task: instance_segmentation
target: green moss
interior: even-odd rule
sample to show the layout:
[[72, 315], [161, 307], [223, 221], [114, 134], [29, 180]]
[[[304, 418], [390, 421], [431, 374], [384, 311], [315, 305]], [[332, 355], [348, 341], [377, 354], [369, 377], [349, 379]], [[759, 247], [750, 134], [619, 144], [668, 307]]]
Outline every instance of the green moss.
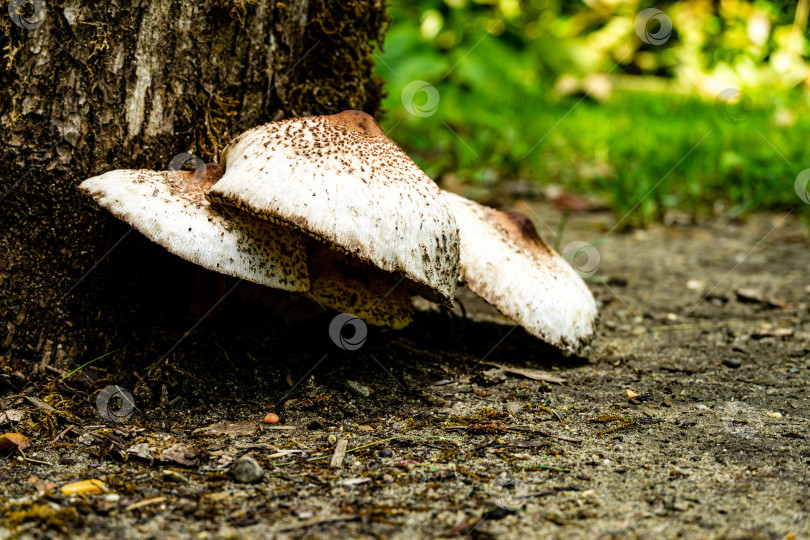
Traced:
[[[382, 0], [335, 2], [324, 0], [310, 1], [304, 41], [300, 51], [291, 52], [287, 55], [280, 55], [275, 71], [280, 74], [290, 73], [291, 80], [286, 93], [287, 101], [280, 106], [289, 117], [306, 114], [331, 114], [350, 109], [362, 110], [372, 115], [377, 113], [383, 96], [383, 80], [373, 73], [374, 63], [373, 56], [374, 46], [381, 46], [388, 20]], [[287, 7], [281, 4], [276, 6], [280, 19]], [[316, 86], [312, 81], [320, 81]]]
[[[6, 515], [6, 526], [10, 529], [14, 529], [25, 523], [35, 522], [39, 529], [54, 531], [64, 534], [68, 534], [71, 524], [79, 519], [76, 509], [71, 507], [63, 508], [57, 510], [46, 504], [28, 504], [22, 508], [15, 510], [8, 508], [4, 508]], [[15, 538], [23, 531], [18, 531], [9, 538]]]

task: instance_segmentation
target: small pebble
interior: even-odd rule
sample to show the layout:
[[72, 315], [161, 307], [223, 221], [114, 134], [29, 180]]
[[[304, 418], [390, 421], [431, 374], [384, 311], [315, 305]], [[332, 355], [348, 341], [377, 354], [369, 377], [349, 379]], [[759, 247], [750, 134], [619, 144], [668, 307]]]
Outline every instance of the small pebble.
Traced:
[[337, 441], [337, 439], [335, 435], [333, 434], [329, 434], [327, 438], [327, 443], [330, 445], [334, 445]]
[[476, 372], [471, 379], [476, 384], [487, 387], [496, 385], [504, 382], [507, 380], [507, 376], [504, 370], [499, 368], [494, 368], [488, 370]]
[[722, 363], [727, 367], [735, 369], [741, 367], [742, 363], [742, 361], [738, 358], [727, 358], [722, 361]]
[[366, 398], [371, 395], [371, 391], [368, 387], [356, 382], [348, 379], [345, 383], [348, 387], [350, 391], [358, 397], [362, 398]]
[[512, 414], [516, 414], [520, 412], [521, 408], [522, 408], [520, 403], [516, 402], [507, 402], [506, 407], [507, 411]]
[[260, 481], [264, 477], [264, 472], [261, 467], [253, 458], [247, 457], [243, 457], [237, 461], [230, 471], [236, 481], [242, 483], [255, 483]]
[[789, 371], [791, 374], [795, 374], [799, 373], [800, 370], [798, 368], [794, 367], [793, 367], [789, 369]]
[[183, 513], [191, 513], [197, 509], [197, 504], [194, 500], [187, 498], [179, 498], [176, 503], [176, 508]]
[[264, 417], [263, 422], [267, 424], [275, 424], [279, 423], [280, 419], [278, 415], [274, 413], [270, 412], [272, 413], [269, 413]]
[[384, 448], [379, 452], [379, 456], [388, 458], [393, 456], [393, 450], [390, 448]]
[[630, 389], [626, 389], [626, 394], [627, 398], [632, 399], [638, 397], [639, 394], [636, 392]]
[[768, 414], [768, 416], [771, 418], [777, 419], [782, 418], [782, 414], [778, 412], [773, 412]]

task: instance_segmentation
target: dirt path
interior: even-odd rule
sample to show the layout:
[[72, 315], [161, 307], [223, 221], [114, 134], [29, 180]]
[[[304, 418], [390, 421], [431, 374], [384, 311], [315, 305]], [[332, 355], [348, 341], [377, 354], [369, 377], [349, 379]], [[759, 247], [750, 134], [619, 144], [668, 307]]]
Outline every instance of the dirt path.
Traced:
[[[810, 251], [804, 230], [793, 216], [763, 215], [738, 223], [611, 234], [598, 246], [598, 278], [590, 284], [601, 305], [601, 326], [588, 362], [562, 359], [521, 332], [500, 323], [493, 312], [467, 295], [462, 298], [472, 321], [436, 312], [421, 313], [415, 325], [403, 332], [370, 331], [365, 343], [355, 351], [338, 349], [328, 338], [329, 313], [305, 321], [313, 306], [286, 304], [283, 318], [250, 304], [252, 294], [237, 295], [217, 318], [202, 325], [147, 376], [145, 369], [188, 329], [187, 320], [146, 324], [108, 365], [100, 361], [60, 384], [55, 374], [31, 387], [4, 372], [8, 392], [0, 407], [26, 416], [12, 427], [35, 443], [24, 452], [34, 463], [7, 457], [0, 462], [0, 490], [1, 538], [88, 535], [113, 538], [159, 537], [234, 538], [434, 537], [475, 538], [810, 538], [810, 463], [808, 379], [810, 372]], [[98, 390], [112, 384], [130, 390], [137, 408], [126, 422], [106, 426], [93, 407]], [[571, 217], [562, 242], [598, 240], [612, 227], [608, 215]], [[233, 462], [251, 456], [266, 474], [255, 485], [233, 481]], [[65, 483], [94, 478], [103, 481], [108, 494], [65, 496], [59, 490]], [[565, 384], [528, 379], [478, 362], [548, 370]], [[281, 424], [269, 427], [258, 421], [279, 401]], [[348, 450], [339, 467], [330, 466], [342, 438]], [[555, 216], [547, 207], [531, 206], [538, 215]], [[50, 443], [71, 424], [77, 426]]]

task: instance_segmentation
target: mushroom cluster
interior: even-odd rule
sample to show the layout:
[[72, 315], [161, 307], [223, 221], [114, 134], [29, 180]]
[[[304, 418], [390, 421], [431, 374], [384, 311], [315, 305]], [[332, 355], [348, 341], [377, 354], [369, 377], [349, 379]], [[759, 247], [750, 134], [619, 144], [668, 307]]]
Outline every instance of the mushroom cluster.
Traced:
[[402, 328], [413, 319], [412, 295], [452, 307], [455, 288], [462, 283], [535, 336], [569, 354], [579, 353], [592, 335], [597, 312], [592, 295], [577, 273], [538, 236], [530, 219], [520, 214], [500, 212], [439, 189], [399, 147], [384, 134], [372, 117], [356, 110], [333, 115], [296, 118], [265, 124], [239, 135], [222, 151], [221, 164], [209, 164], [192, 171], [115, 170], [83, 181], [80, 185], [97, 203], [172, 253], [208, 269], [286, 291], [305, 292], [332, 309], [353, 314], [375, 325]]

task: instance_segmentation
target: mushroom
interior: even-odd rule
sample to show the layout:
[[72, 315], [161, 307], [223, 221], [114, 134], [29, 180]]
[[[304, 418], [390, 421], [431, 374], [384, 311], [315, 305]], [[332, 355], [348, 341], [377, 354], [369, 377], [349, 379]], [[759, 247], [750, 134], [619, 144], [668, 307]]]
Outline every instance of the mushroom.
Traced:
[[283, 228], [231, 209], [226, 213], [219, 213], [203, 194], [223, 173], [222, 166], [210, 164], [193, 171], [115, 170], [86, 180], [79, 185], [80, 189], [88, 193], [103, 207], [172, 253], [208, 269], [278, 289], [303, 292], [311, 288], [306, 265], [306, 237], [295, 231]]
[[360, 111], [346, 111], [336, 115], [295, 118], [265, 124], [241, 134], [222, 151], [221, 160], [226, 169], [224, 176], [206, 194], [209, 199], [283, 226], [303, 231], [319, 241], [368, 264], [367, 269], [376, 268], [388, 274], [395, 284], [405, 276], [405, 290], [451, 306], [458, 277], [459, 243], [455, 220], [440, 190], [394, 142], [388, 139], [372, 117]]
[[196, 171], [115, 170], [86, 180], [79, 185], [102, 206], [172, 253], [206, 268], [274, 288], [295, 292], [308, 292], [321, 304], [340, 311], [347, 311], [375, 325], [402, 328], [412, 321], [412, 305], [406, 288], [397, 286], [395, 277], [347, 255], [333, 251], [298, 231], [256, 218], [234, 208], [215, 208], [203, 195], [223, 174], [223, 166], [216, 164], [209, 164]]
[[538, 234], [531, 220], [523, 214], [502, 212], [479, 204], [449, 192], [444, 193], [458, 223], [461, 245], [461, 280], [470, 289], [506, 316], [526, 329], [528, 333], [560, 349], [567, 354], [578, 354], [593, 335], [597, 313], [594, 298], [585, 283], [567, 261], [546, 244]]

